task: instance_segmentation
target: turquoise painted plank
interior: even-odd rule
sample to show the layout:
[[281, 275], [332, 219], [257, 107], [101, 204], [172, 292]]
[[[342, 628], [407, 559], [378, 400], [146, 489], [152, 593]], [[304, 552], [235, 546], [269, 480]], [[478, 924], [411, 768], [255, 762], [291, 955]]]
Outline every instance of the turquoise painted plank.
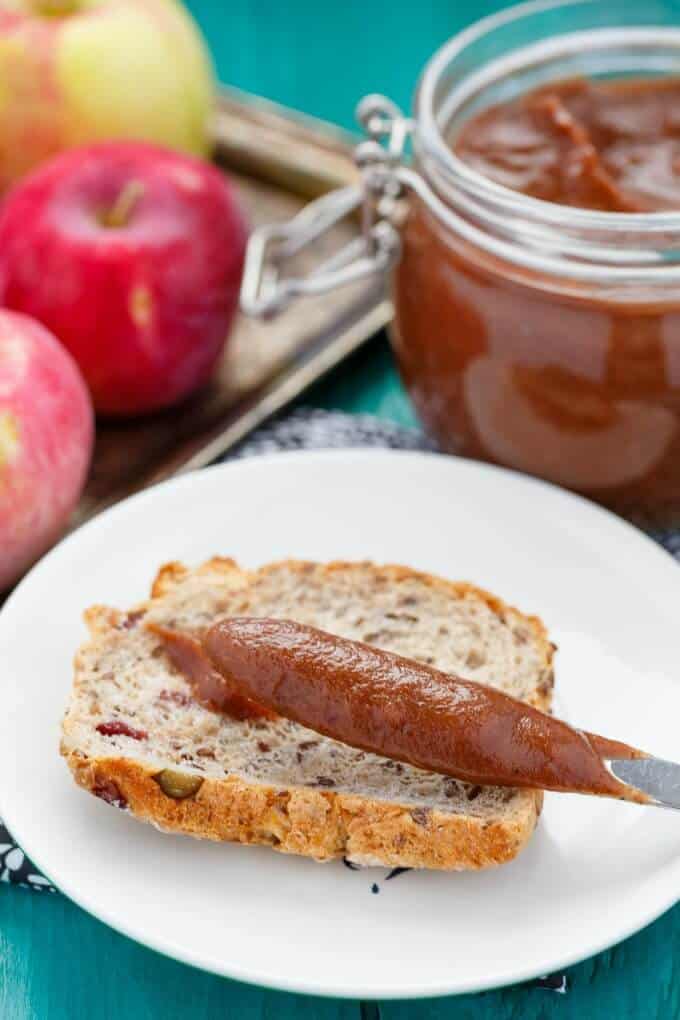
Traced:
[[[680, 988], [674, 963], [680, 952], [680, 907], [620, 947], [572, 970], [572, 987], [565, 997], [547, 991], [519, 988], [472, 997], [403, 1004], [387, 1003], [361, 1011], [358, 1003], [344, 1003], [273, 993], [206, 975], [163, 958], [114, 933], [63, 898], [0, 887], [0, 1020], [195, 1020], [366, 1020], [617, 1020], [674, 1020], [680, 1016]], [[383, 91], [408, 108], [419, 70], [433, 49], [470, 20], [503, 5], [482, 0], [432, 0], [427, 4], [414, 4], [408, 0], [346, 0], [342, 5], [296, 0], [284, 5], [270, 0], [234, 0], [229, 5], [210, 0], [190, 0], [189, 5], [210, 41], [221, 80], [351, 128], [355, 103], [366, 92]], [[405, 424], [414, 423], [413, 413], [399, 381], [384, 337], [374, 343], [309, 395], [309, 403], [355, 412], [368, 411]]]
[[370, 413], [405, 426], [417, 426], [417, 419], [405, 390], [401, 385], [385, 333], [371, 341], [340, 370], [314, 387], [302, 397], [298, 403], [330, 409], [340, 409], [352, 413]]
[[355, 104], [366, 92], [385, 92], [407, 109], [421, 68], [435, 49], [471, 20], [505, 5], [487, 0], [432, 0], [424, 5], [402, 0], [344, 0], [343, 4], [303, 0], [287, 3], [241, 1], [224, 7], [213, 0], [192, 0], [187, 4], [210, 40], [220, 80], [307, 112], [351, 128]]
[[[0, 1017], [4, 1020], [95, 1020], [124, 1017], [172, 1020], [212, 1020], [217, 1017], [227, 1020], [286, 1020], [358, 1020], [359, 1008], [353, 1003], [274, 993], [218, 978], [175, 963], [141, 947], [106, 928], [60, 896], [4, 888], [0, 890]], [[380, 1020], [484, 1020], [618, 1020], [622, 1018], [672, 1020], [680, 1015], [680, 984], [675, 961], [680, 958], [680, 908], [675, 908], [652, 926], [613, 950], [570, 970], [570, 989], [566, 996], [538, 989], [520, 987], [476, 996], [380, 1005]]]
[[353, 1003], [276, 993], [213, 976], [171, 961], [115, 933], [59, 895], [2, 887], [0, 891], [0, 1019], [5, 1020], [160, 1020], [283, 1020], [288, 1016], [301, 1020], [358, 1020], [358, 1007]]
[[569, 990], [564, 996], [548, 990], [519, 986], [501, 991], [454, 998], [442, 998], [419, 1003], [382, 1003], [379, 1020], [513, 1020], [676, 1020], [680, 1015], [680, 985], [677, 962], [680, 958], [680, 905], [666, 914], [654, 924], [609, 952], [591, 959], [569, 970]]

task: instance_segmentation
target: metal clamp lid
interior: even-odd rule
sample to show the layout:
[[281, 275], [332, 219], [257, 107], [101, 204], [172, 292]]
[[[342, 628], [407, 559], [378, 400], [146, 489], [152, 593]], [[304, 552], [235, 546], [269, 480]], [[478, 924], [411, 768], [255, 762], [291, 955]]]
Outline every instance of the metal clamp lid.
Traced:
[[[271, 317], [283, 311], [295, 297], [323, 293], [389, 269], [399, 258], [401, 247], [399, 234], [393, 222], [404, 188], [395, 174], [414, 124], [386, 97], [371, 95], [362, 100], [357, 109], [357, 117], [370, 138], [356, 146], [354, 158], [361, 175], [361, 185], [338, 189], [312, 202], [291, 220], [281, 224], [265, 225], [255, 230], [249, 239], [241, 291], [241, 308], [248, 315], [261, 318]], [[319, 238], [341, 220], [354, 214], [360, 209], [361, 233], [306, 275], [286, 274], [286, 263]]]

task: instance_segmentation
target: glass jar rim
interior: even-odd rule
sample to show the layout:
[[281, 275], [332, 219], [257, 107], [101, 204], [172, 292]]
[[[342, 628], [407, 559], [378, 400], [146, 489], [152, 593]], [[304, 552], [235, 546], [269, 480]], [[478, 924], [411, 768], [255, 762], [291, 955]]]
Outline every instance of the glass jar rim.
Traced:
[[[671, 262], [659, 249], [654, 239], [680, 237], [680, 210], [648, 212], [608, 212], [568, 207], [568, 218], [564, 206], [515, 191], [479, 173], [456, 156], [446, 138], [440, 122], [439, 96], [442, 82], [450, 66], [467, 48], [495, 31], [527, 18], [562, 8], [587, 9], [601, 0], [529, 0], [480, 19], [454, 36], [431, 56], [422, 72], [414, 101], [414, 150], [424, 175], [441, 194], [465, 202], [465, 196], [474, 196], [476, 210], [483, 209], [492, 225], [503, 217], [530, 225], [536, 238], [551, 236], [553, 263], [570, 263], [569, 275], [593, 279], [588, 265], [583, 265], [581, 273], [576, 271], [574, 252], [585, 251], [584, 245], [572, 246], [571, 254], [555, 259], [555, 246], [562, 234], [566, 240], [578, 235], [587, 244], [593, 239], [595, 250], [603, 235], [610, 239], [608, 253], [603, 259], [614, 269], [613, 276], [653, 279], [677, 282], [680, 277], [680, 264]], [[592, 47], [596, 49], [604, 32], [610, 42], [624, 39], [626, 34], [635, 33], [636, 38], [644, 41], [646, 32], [650, 42], [663, 30], [663, 41], [677, 50], [680, 67], [680, 29], [652, 27], [645, 29], [642, 24], [636, 28], [597, 29], [593, 34]], [[572, 33], [566, 32], [539, 44], [534, 43], [510, 52], [507, 59], [492, 61], [496, 75], [517, 69], [532, 51], [555, 52], [569, 46]], [[618, 256], [611, 248], [620, 246], [622, 234], [628, 242], [636, 233], [645, 239], [636, 254], [619, 247]], [[458, 86], [447, 98], [449, 112], [458, 105], [450, 101], [459, 92], [459, 103], [469, 96], [470, 87]], [[481, 83], [487, 69], [469, 76]]]

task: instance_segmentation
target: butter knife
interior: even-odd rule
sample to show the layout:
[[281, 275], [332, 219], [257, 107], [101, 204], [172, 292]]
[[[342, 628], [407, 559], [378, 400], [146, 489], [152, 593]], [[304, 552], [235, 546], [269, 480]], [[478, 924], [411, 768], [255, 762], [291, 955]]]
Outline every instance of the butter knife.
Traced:
[[604, 759], [605, 766], [616, 779], [638, 790], [646, 796], [651, 805], [668, 808], [680, 809], [680, 764], [655, 757], [642, 757], [638, 758], [616, 758]]

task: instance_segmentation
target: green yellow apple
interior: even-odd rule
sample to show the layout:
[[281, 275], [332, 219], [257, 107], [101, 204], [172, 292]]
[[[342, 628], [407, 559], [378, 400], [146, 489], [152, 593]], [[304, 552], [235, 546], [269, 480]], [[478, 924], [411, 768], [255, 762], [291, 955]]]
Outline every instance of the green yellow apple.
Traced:
[[88, 142], [116, 139], [148, 140], [197, 155], [205, 155], [209, 148], [209, 121], [214, 93], [214, 79], [209, 55], [195, 23], [177, 0], [0, 0], [0, 191], [57, 151]]

